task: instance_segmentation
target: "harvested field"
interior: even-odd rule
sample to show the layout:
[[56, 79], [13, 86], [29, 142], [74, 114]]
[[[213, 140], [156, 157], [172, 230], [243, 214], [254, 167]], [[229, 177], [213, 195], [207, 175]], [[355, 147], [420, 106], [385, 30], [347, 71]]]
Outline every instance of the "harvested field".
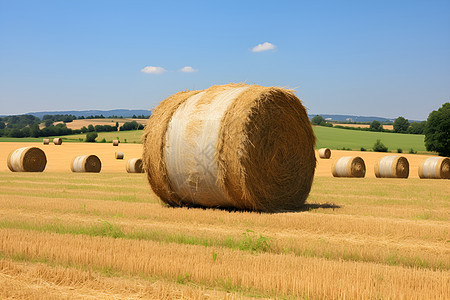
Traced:
[[[373, 170], [376, 160], [386, 154], [348, 151], [333, 151], [332, 160], [319, 160], [311, 192], [304, 211], [292, 213], [265, 214], [207, 209], [166, 208], [149, 189], [145, 174], [128, 174], [125, 169], [126, 161], [115, 161], [113, 154], [117, 148], [110, 144], [64, 143], [60, 146], [42, 146], [49, 161], [44, 173], [12, 173], [6, 168], [6, 156], [11, 150], [28, 144], [0, 143], [0, 298], [90, 298], [225, 299], [253, 297], [312, 298], [366, 298], [450, 299], [450, 205], [448, 180], [422, 180], [417, 175], [418, 163], [427, 156], [403, 154], [410, 162], [411, 174], [409, 179], [375, 178]], [[332, 178], [331, 163], [337, 158], [351, 155], [363, 157], [368, 170], [366, 178]], [[70, 173], [70, 159], [82, 153], [94, 153], [102, 159], [101, 174]], [[136, 144], [120, 144], [119, 148], [129, 157], [140, 157], [143, 146]]]
[[[335, 126], [337, 125], [346, 127], [363, 128], [370, 128], [370, 125], [368, 124], [341, 124], [337, 123], [335, 124], [333, 123], [334, 127]], [[393, 125], [383, 125], [382, 123], [383, 128], [389, 130], [393, 130]]]
[[[88, 127], [91, 123], [93, 126], [100, 125], [106, 125], [115, 126], [116, 122], [120, 123], [119, 124], [119, 127], [123, 125], [125, 122], [129, 122], [136, 121], [136, 122], [141, 124], [146, 125], [148, 119], [143, 119], [121, 118], [114, 119], [108, 118], [104, 118], [106, 119], [81, 119], [73, 120], [72, 122], [66, 123], [67, 128], [74, 129], [81, 129], [83, 126]], [[43, 123], [40, 125], [41, 129], [46, 126]], [[59, 123], [64, 123], [62, 122], [55, 122], [54, 125], [58, 124]]]

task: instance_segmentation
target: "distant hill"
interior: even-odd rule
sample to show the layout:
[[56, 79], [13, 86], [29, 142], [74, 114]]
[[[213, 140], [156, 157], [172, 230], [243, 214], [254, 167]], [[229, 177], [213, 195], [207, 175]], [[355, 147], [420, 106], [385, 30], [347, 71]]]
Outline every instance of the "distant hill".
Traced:
[[[375, 120], [379, 121], [380, 122], [394, 122], [395, 118], [393, 119], [381, 117], [371, 116], [365, 116], [345, 115], [323, 114], [308, 114], [309, 118], [312, 119], [314, 116], [319, 115], [323, 117], [323, 118], [327, 120], [328, 119], [332, 121], [345, 122], [371, 122]], [[409, 120], [409, 122], [420, 122], [422, 121], [414, 120]]]
[[31, 112], [26, 114], [35, 116], [42, 119], [43, 115], [54, 115], [59, 114], [66, 115], [64, 114], [74, 115], [78, 117], [84, 116], [85, 117], [93, 115], [103, 115], [106, 119], [106, 117], [115, 116], [130, 117], [134, 115], [143, 115], [147, 116], [151, 115], [151, 110], [138, 110], [118, 109], [113, 110], [96, 110], [74, 111], [58, 111], [36, 112]]

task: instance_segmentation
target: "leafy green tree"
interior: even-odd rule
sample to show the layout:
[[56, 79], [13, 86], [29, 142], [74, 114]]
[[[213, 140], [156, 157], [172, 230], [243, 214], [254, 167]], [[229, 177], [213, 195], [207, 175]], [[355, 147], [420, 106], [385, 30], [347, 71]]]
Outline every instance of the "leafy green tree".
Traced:
[[88, 133], [89, 132], [91, 132], [95, 131], [95, 129], [93, 125], [91, 124], [89, 124], [87, 128]]
[[315, 115], [317, 116], [313, 117], [312, 121], [311, 121], [313, 125], [320, 125], [322, 122], [325, 123], [325, 119], [321, 116], [319, 115]]
[[370, 126], [370, 130], [375, 131], [382, 131], [383, 128], [380, 122], [376, 120], [375, 120], [371, 122]]
[[393, 124], [394, 132], [399, 133], [406, 133], [410, 125], [409, 121], [403, 117], [400, 116], [395, 120]]
[[86, 135], [86, 140], [84, 141], [89, 142], [95, 142], [95, 140], [98, 136], [99, 135], [95, 132], [88, 132]]
[[88, 130], [86, 126], [84, 126], [81, 128], [81, 132], [83, 133], [86, 133]]
[[48, 127], [52, 125], [53, 124], [53, 120], [51, 119], [46, 119], [44, 123], [45, 123], [45, 127]]
[[34, 137], [36, 138], [40, 136], [40, 129], [38, 123], [33, 123], [35, 124], [31, 125], [30, 130], [30, 136]]
[[428, 117], [424, 133], [425, 133], [425, 146], [428, 151], [436, 151], [439, 155], [444, 156], [450, 157], [450, 102], [447, 102], [440, 108], [436, 111], [431, 112]]
[[0, 121], [0, 129], [2, 129], [6, 128], [6, 126], [4, 122], [2, 121]]
[[373, 150], [376, 152], [387, 152], [388, 150], [388, 148], [382, 143], [380, 139], [378, 139], [375, 144], [374, 143]]
[[426, 126], [426, 121], [422, 122], [412, 122], [410, 127], [409, 127], [407, 132], [411, 134], [423, 134]]

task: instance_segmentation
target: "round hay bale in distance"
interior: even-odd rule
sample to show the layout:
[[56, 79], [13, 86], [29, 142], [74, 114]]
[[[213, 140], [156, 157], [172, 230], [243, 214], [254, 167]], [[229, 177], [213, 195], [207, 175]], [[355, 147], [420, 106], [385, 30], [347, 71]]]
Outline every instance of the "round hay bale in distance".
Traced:
[[45, 145], [49, 145], [50, 141], [49, 139], [43, 139], [43, 144]]
[[424, 160], [419, 166], [418, 170], [418, 174], [420, 178], [435, 179], [450, 179], [450, 159], [446, 157], [431, 157]]
[[127, 161], [126, 169], [128, 173], [144, 173], [144, 170], [142, 160], [141, 158], [132, 158]]
[[72, 172], [92, 172], [97, 173], [101, 171], [101, 162], [99, 158], [95, 155], [82, 155], [74, 158], [71, 163], [70, 167]]
[[319, 157], [323, 159], [329, 159], [331, 156], [331, 150], [328, 148], [322, 148], [318, 150], [319, 154]]
[[120, 141], [118, 140], [113, 140], [113, 146], [119, 146]]
[[409, 162], [405, 157], [401, 156], [391, 155], [393, 156], [385, 156], [380, 159], [375, 163], [374, 170], [375, 174], [377, 178], [408, 178], [409, 174]]
[[46, 166], [47, 160], [44, 151], [36, 147], [24, 147], [14, 150], [9, 153], [7, 160], [7, 165], [9, 169], [13, 172], [43, 172]]
[[299, 99], [289, 90], [279, 88], [240, 84], [230, 84], [211, 87], [205, 90], [180, 92], [163, 101], [152, 113], [143, 135], [143, 158], [144, 168], [153, 191], [166, 203], [172, 206], [226, 207], [249, 210], [270, 212], [298, 210], [302, 207], [311, 189], [316, 163], [314, 148], [315, 137], [305, 109]]
[[122, 152], [115, 152], [115, 158], [118, 159], [123, 159], [124, 157], [124, 153]]
[[364, 161], [361, 157], [351, 156], [344, 156], [333, 162], [332, 169], [332, 173], [334, 177], [356, 177], [361, 178], [365, 176], [366, 168]]
[[54, 144], [57, 145], [61, 145], [62, 143], [62, 139], [60, 138], [54, 138], [53, 141]]

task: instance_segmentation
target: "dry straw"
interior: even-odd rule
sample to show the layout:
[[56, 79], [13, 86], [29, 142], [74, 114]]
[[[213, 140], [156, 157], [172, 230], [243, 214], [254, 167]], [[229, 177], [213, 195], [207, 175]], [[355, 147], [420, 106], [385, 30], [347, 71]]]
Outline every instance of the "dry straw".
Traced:
[[141, 158], [132, 158], [127, 161], [126, 169], [128, 173], [144, 173], [143, 165], [142, 160]]
[[333, 162], [332, 169], [332, 173], [334, 177], [364, 177], [365, 175], [366, 169], [364, 161], [361, 157], [346, 156], [340, 158], [336, 161]]
[[420, 178], [439, 179], [450, 179], [450, 159], [446, 157], [431, 157], [426, 159], [419, 165], [418, 174]]
[[62, 143], [62, 139], [60, 138], [54, 138], [53, 141], [54, 144], [57, 145], [61, 145]]
[[119, 146], [120, 141], [118, 140], [113, 140], [113, 146]]
[[314, 149], [315, 137], [305, 109], [299, 99], [289, 90], [279, 88], [240, 84], [214, 86], [206, 90], [180, 92], [163, 101], [152, 113], [143, 135], [143, 163], [152, 189], [164, 202], [172, 206], [229, 207], [267, 212], [298, 210], [304, 203], [310, 191], [316, 164]]
[[405, 157], [392, 155], [394, 156], [385, 156], [380, 159], [375, 163], [374, 170], [375, 174], [377, 178], [408, 178], [409, 174], [409, 162]]
[[70, 166], [72, 172], [92, 172], [97, 173], [101, 171], [101, 162], [99, 158], [95, 155], [81, 155], [83, 156], [78, 156], [73, 159]]
[[318, 150], [319, 154], [319, 157], [323, 159], [329, 159], [331, 156], [331, 150], [327, 148], [322, 148]]
[[115, 158], [118, 159], [123, 159], [124, 157], [124, 153], [122, 152], [115, 152]]
[[9, 169], [13, 172], [41, 172], [45, 169], [47, 161], [44, 151], [36, 147], [24, 147], [12, 151], [8, 156], [7, 161], [7, 165]]
[[50, 141], [49, 139], [43, 139], [43, 144], [45, 145], [49, 145]]

